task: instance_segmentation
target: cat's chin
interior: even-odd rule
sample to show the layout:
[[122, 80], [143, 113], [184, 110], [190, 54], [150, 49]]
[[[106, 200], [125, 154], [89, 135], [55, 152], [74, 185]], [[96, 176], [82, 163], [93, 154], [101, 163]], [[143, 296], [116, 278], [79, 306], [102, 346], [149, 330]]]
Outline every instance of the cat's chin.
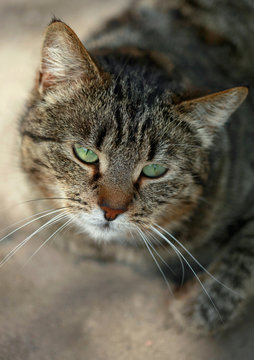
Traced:
[[92, 238], [98, 241], [105, 241], [116, 240], [118, 237], [120, 241], [120, 238], [124, 236], [123, 235], [120, 231], [116, 229], [110, 224], [104, 223], [106, 224], [101, 224], [97, 225], [89, 223], [84, 225], [84, 232], [88, 233]]
[[97, 241], [103, 241], [118, 240], [120, 241], [125, 238], [125, 234], [124, 227], [126, 230], [126, 224], [122, 225], [123, 219], [120, 222], [117, 218], [115, 221], [108, 221], [104, 219], [103, 213], [99, 210], [95, 210], [90, 213], [82, 213], [77, 216], [73, 218], [74, 222], [77, 224], [81, 231], [88, 234], [92, 238]]

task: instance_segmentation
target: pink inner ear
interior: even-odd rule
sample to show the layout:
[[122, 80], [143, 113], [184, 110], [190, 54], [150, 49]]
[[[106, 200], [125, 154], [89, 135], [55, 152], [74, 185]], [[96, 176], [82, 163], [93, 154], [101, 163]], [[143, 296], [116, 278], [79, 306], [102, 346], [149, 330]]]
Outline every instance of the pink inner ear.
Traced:
[[47, 89], [51, 87], [54, 83], [56, 79], [56, 77], [49, 73], [45, 73], [39, 72], [39, 87], [41, 87], [43, 89]]

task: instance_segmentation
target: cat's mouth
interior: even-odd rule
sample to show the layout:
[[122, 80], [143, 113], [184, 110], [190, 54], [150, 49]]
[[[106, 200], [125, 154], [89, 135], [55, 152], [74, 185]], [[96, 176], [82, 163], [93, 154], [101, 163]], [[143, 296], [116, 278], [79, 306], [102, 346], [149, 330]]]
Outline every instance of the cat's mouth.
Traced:
[[87, 233], [91, 236], [96, 239], [109, 241], [110, 240], [119, 236], [122, 232], [120, 228], [113, 223], [109, 222], [102, 222], [104, 223], [99, 223], [89, 224], [91, 223], [84, 224], [84, 228]]
[[123, 235], [124, 231], [124, 226], [122, 226], [117, 219], [113, 221], [109, 221], [105, 220], [102, 213], [97, 210], [93, 210], [92, 214], [82, 213], [78, 216], [73, 219], [78, 224], [82, 231], [89, 234], [93, 238], [107, 241], [113, 238]]
[[107, 230], [111, 230], [112, 228], [111, 223], [107, 222], [106, 222], [102, 224], [98, 224], [97, 226], [98, 226], [102, 229]]
[[100, 226], [104, 229], [110, 229], [110, 223], [106, 223], [101, 225]]

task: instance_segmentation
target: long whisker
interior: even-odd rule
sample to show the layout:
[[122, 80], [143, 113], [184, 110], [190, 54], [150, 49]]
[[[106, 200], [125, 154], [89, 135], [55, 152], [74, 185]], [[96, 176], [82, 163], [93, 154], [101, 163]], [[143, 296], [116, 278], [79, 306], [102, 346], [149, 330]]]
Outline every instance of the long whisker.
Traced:
[[[28, 259], [25, 263], [24, 266], [26, 266], [31, 260], [40, 250], [51, 238], [62, 230], [70, 224], [73, 220], [71, 219], [69, 219], [52, 234], [42, 243], [39, 247]], [[62, 221], [64, 217], [63, 217], [59, 219], [55, 222]], [[65, 217], [68, 217], [68, 215], [65, 215]]]
[[23, 240], [13, 249], [6, 255], [0, 263], [0, 267], [6, 263], [11, 257], [15, 255], [16, 252], [20, 249], [35, 235], [54, 222], [59, 218], [63, 216], [63, 214], [58, 214], [60, 215], [57, 215], [47, 222], [34, 232]]
[[168, 238], [167, 238], [156, 229], [155, 227], [151, 226], [151, 229], [165, 240], [175, 251], [179, 253], [179, 254], [186, 263], [189, 268], [194, 275], [197, 280], [205, 293], [209, 299], [211, 303], [216, 311], [218, 315], [222, 322], [222, 318], [219, 311], [216, 306], [213, 300], [209, 294], [207, 290], [194, 270], [188, 261], [185, 257], [174, 244], [172, 244]]
[[[42, 198], [32, 199], [20, 202], [13, 204], [10, 210], [14, 207], [17, 207], [31, 202], [50, 200], [68, 200], [72, 201], [79, 202], [79, 200], [71, 198], [65, 197], [67, 198], [63, 197], [44, 197], [46, 198]], [[6, 212], [6, 209], [5, 210]], [[7, 210], [8, 212], [8, 209]]]
[[47, 198], [40, 198], [27, 200], [20, 204], [23, 204], [33, 202], [39, 201], [54, 200], [67, 200], [78, 201], [72, 198], [58, 197], [49, 197]]
[[151, 248], [149, 247], [149, 243], [148, 243], [146, 238], [143, 233], [139, 228], [138, 231], [139, 235], [140, 233], [141, 238], [144, 242], [149, 252], [156, 264], [165, 281], [171, 295], [174, 296], [174, 295], [171, 288], [169, 283], [166, 277], [157, 260], [152, 252]]
[[132, 232], [137, 230], [132, 228], [127, 227], [127, 231], [130, 235], [132, 239], [132, 243], [136, 245], [137, 245], [137, 243], [136, 239], [133, 234], [134, 233]]
[[[146, 241], [147, 241], [149, 245], [160, 259], [167, 268], [175, 275], [175, 273], [171, 267], [169, 265], [162, 257], [155, 248], [152, 243], [148, 238], [149, 237], [146, 237]], [[151, 236], [151, 234], [150, 233], [146, 233], [143, 229], [143, 233], [149, 236]]]
[[53, 211], [52, 209], [48, 209], [32, 215], [28, 217], [22, 219], [0, 230], [0, 232], [3, 232], [10, 228], [23, 222], [30, 219], [42, 214], [44, 214], [48, 212]]
[[[69, 228], [69, 226], [65, 226], [67, 227], [61, 230], [62, 234], [62, 236], [65, 236], [65, 234]], [[74, 220], [72, 217], [72, 222], [73, 224]], [[57, 236], [60, 234], [57, 234], [56, 239], [57, 237]], [[72, 225], [70, 224], [72, 223], [68, 224], [68, 225]]]
[[34, 219], [26, 223], [12, 231], [6, 235], [2, 238], [1, 237], [0, 242], [4, 241], [7, 238], [18, 231], [32, 223], [40, 219], [53, 214], [61, 211], [63, 209], [68, 207], [63, 207], [58, 209], [57, 209], [49, 212]]
[[[185, 269], [183, 261], [180, 255], [176, 252], [176, 254], [178, 258], [181, 265], [182, 273], [181, 282], [181, 286], [183, 286], [185, 275]], [[157, 238], [151, 233], [149, 231], [150, 236], [160, 244], [160, 246], [162, 246], [165, 250], [169, 252], [170, 256], [171, 254], [168, 248]]]
[[43, 225], [41, 226], [35, 231], [30, 235], [27, 237], [22, 241], [13, 249], [4, 257], [0, 263], [0, 267], [2, 267], [8, 260], [14, 256], [16, 252], [24, 246], [31, 238], [44, 229], [50, 225], [56, 222], [56, 220], [60, 219], [60, 218], [65, 216], [68, 212], [64, 213], [57, 215], [48, 221]]
[[170, 236], [178, 245], [182, 247], [186, 252], [194, 261], [202, 270], [214, 280], [222, 286], [231, 292], [235, 294], [235, 292], [230, 288], [221, 282], [216, 278], [200, 263], [190, 252], [185, 246], [170, 233], [160, 226], [156, 224], [154, 225], [156, 226]]

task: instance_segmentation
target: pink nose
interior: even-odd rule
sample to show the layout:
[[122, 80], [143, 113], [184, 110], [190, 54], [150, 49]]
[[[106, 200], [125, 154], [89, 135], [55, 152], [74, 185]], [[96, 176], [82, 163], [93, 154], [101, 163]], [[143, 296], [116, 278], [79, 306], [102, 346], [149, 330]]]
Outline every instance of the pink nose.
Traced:
[[118, 215], [123, 213], [128, 209], [124, 208], [120, 208], [116, 209], [115, 208], [111, 208], [104, 203], [100, 205], [100, 207], [104, 212], [104, 216], [106, 220], [111, 221], [115, 220]]

